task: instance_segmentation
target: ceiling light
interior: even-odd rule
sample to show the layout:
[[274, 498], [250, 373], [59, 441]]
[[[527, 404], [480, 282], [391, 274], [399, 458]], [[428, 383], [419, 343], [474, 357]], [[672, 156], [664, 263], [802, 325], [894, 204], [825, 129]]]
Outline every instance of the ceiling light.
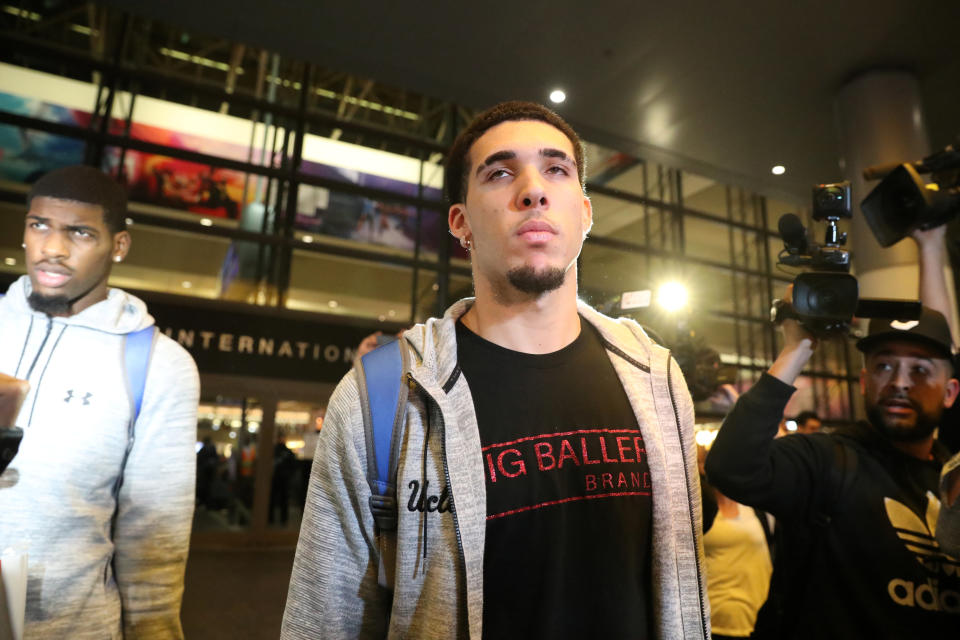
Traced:
[[658, 291], [657, 300], [661, 307], [668, 311], [677, 311], [685, 307], [688, 301], [688, 292], [686, 288], [683, 284], [676, 282], [670, 282], [662, 285]]
[[777, 166], [772, 167], [771, 172], [775, 175], [782, 175], [784, 174], [786, 170], [784, 166], [782, 165], [775, 165]]
[[15, 266], [16, 264], [16, 259], [11, 257], [8, 257], [4, 259], [4, 263], [8, 266]]
[[127, 217], [126, 219], [125, 217], [125, 223], [127, 226], [131, 226], [134, 224], [134, 220], [131, 218]]
[[338, 301], [334, 300], [329, 300], [328, 303], [329, 307], [335, 309], [339, 307], [339, 305]]
[[209, 227], [213, 225], [213, 223], [211, 219], [207, 218], [202, 218], [199, 223], [203, 226]]
[[188, 281], [183, 281], [181, 284], [182, 287], [188, 289], [192, 287], [192, 282]]
[[304, 235], [301, 240], [305, 243], [312, 243], [314, 240], [313, 236], [309, 235]]
[[566, 99], [566, 95], [564, 91], [560, 89], [554, 89], [549, 95], [550, 101], [556, 104], [563, 103]]

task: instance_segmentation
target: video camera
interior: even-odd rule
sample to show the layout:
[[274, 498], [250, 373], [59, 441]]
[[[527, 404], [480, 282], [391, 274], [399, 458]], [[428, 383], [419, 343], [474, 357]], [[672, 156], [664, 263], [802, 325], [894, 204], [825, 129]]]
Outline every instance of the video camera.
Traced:
[[[861, 209], [875, 237], [882, 247], [889, 247], [902, 239], [915, 229], [929, 229], [946, 223], [960, 211], [960, 150], [957, 143], [918, 161], [911, 163], [880, 165], [864, 169], [863, 176], [868, 180], [883, 178], [861, 203]], [[934, 181], [927, 185], [919, 176], [923, 173], [931, 173]]]
[[859, 298], [859, 285], [855, 277], [850, 274], [849, 252], [841, 248], [846, 244], [847, 235], [838, 230], [838, 220], [851, 218], [849, 181], [840, 183], [816, 185], [813, 189], [813, 219], [827, 224], [823, 245], [812, 243], [799, 217], [791, 213], [784, 214], [777, 224], [785, 246], [777, 261], [781, 265], [807, 267], [812, 270], [798, 275], [794, 280], [792, 305], [775, 299], [771, 312], [771, 321], [778, 323], [787, 318], [794, 318], [815, 336], [822, 337], [848, 332], [854, 317], [879, 317], [903, 320], [919, 319], [921, 312], [920, 302]]

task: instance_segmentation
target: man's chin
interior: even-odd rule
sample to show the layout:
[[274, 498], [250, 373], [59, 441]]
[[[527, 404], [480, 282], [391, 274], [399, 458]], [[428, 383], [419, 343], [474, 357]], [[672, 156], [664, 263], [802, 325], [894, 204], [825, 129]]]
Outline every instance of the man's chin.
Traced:
[[939, 420], [933, 421], [922, 419], [917, 413], [910, 416], [896, 416], [890, 415], [880, 410], [871, 413], [867, 412], [872, 424], [883, 432], [891, 441], [908, 443], [921, 441], [930, 437], [936, 429]]
[[561, 287], [565, 283], [566, 271], [558, 267], [546, 267], [538, 268], [528, 265], [511, 269], [507, 273], [507, 279], [514, 288], [524, 293], [538, 295], [552, 291]]
[[63, 294], [48, 294], [33, 290], [28, 298], [28, 303], [33, 310], [52, 316], [58, 316], [69, 315], [71, 307], [71, 299], [67, 296]]

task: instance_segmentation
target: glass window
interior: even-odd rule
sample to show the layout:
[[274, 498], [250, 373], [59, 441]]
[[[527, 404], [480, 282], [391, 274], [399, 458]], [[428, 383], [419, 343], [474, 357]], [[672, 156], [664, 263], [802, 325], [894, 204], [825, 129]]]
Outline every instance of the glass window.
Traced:
[[302, 517], [314, 454], [316, 450], [319, 433], [323, 425], [325, 406], [307, 402], [279, 400], [275, 420], [275, 439], [268, 511], [268, 526], [298, 531]]
[[197, 505], [194, 518], [194, 531], [237, 531], [249, 529], [252, 519], [259, 431], [263, 418], [260, 402], [255, 398], [202, 397], [198, 410], [197, 473]]
[[[129, 227], [132, 239], [130, 252], [124, 262], [112, 266], [111, 285], [127, 289], [170, 292], [206, 298], [218, 298], [225, 284], [238, 289], [245, 273], [241, 272], [229, 277], [230, 268], [231, 244], [230, 239], [169, 229], [143, 224], [136, 224]], [[251, 285], [247, 282], [243, 288], [248, 289]]]
[[412, 284], [412, 271], [410, 267], [386, 264], [304, 250], [294, 250], [287, 304], [287, 308], [334, 314], [402, 322], [409, 321]]
[[727, 186], [723, 184], [694, 174], [683, 173], [683, 193], [684, 197], [683, 204], [685, 208], [712, 214], [723, 218], [727, 218], [728, 206]]

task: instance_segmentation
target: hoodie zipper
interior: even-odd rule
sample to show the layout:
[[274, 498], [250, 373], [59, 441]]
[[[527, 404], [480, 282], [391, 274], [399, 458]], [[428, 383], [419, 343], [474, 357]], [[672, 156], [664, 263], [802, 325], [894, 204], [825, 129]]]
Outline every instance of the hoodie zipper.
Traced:
[[668, 390], [680, 440], [680, 447], [684, 465], [684, 476], [687, 488], [688, 504], [688, 510], [690, 519], [692, 538], [694, 545], [694, 554], [697, 573], [699, 604], [701, 619], [701, 626], [704, 640], [708, 637], [707, 630], [707, 619], [704, 601], [704, 589], [702, 575], [701, 559], [697, 549], [697, 537], [693, 507], [693, 498], [688, 476], [688, 470], [689, 466], [686, 452], [683, 446], [679, 415], [672, 387], [671, 367], [673, 355], [669, 355], [667, 366], [667, 380]]
[[[459, 557], [465, 585], [467, 574], [465, 557], [458, 517], [455, 504], [455, 499], [450, 478], [447, 459], [446, 440], [446, 425], [439, 404], [413, 376], [411, 372], [407, 372], [407, 381], [412, 391], [417, 387], [422, 392], [424, 397], [435, 406], [444, 430], [441, 442], [442, 450], [442, 458], [445, 478], [449, 492], [450, 506], [453, 519]], [[427, 405], [428, 412], [432, 409]]]

